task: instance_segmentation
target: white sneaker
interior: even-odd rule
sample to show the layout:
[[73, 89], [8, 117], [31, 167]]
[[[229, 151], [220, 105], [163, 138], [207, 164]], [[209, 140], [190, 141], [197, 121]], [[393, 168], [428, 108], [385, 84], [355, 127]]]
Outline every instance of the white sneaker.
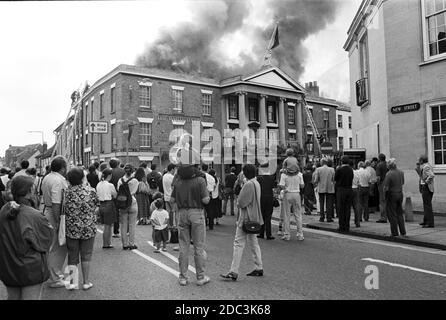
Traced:
[[210, 278], [207, 276], [203, 276], [205, 277], [199, 280], [197, 280], [197, 286], [202, 286], [210, 282]]
[[49, 286], [51, 288], [58, 288], [67, 287], [68, 284], [70, 284], [66, 281], [60, 280], [59, 281], [51, 283]]
[[283, 233], [280, 229], [277, 233], [278, 236], [283, 236]]
[[302, 236], [300, 236], [296, 239], [299, 241], [304, 241], [304, 237]]
[[74, 284], [69, 284], [66, 286], [67, 290], [71, 290], [70, 291], [78, 289], [78, 286]]

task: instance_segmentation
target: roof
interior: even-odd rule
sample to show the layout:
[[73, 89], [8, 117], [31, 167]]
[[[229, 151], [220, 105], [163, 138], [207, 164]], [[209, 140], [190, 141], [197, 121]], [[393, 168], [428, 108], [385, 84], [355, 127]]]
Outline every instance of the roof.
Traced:
[[[67, 125], [71, 124], [74, 120], [74, 114], [70, 116], [67, 120]], [[60, 131], [60, 130], [65, 122], [65, 121], [61, 123], [53, 132], [57, 132]]]
[[324, 104], [326, 105], [335, 107], [337, 110], [351, 112], [351, 107], [347, 104], [343, 102], [338, 101], [334, 99], [331, 99], [318, 96], [307, 96], [306, 98], [307, 102], [314, 103]]

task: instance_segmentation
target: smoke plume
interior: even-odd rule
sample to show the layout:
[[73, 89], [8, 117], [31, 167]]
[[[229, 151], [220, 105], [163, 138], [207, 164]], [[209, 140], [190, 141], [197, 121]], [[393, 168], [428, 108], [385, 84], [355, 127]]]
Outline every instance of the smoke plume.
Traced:
[[[160, 29], [158, 38], [146, 48], [145, 52], [136, 58], [136, 65], [145, 67], [167, 69], [219, 79], [259, 70], [276, 21], [279, 23], [280, 46], [273, 50], [272, 59], [272, 64], [278, 66], [286, 72], [297, 79], [304, 69], [303, 63], [307, 52], [302, 43], [307, 37], [324, 29], [329, 23], [333, 21], [339, 4], [338, 0], [265, 0], [264, 17], [260, 18], [265, 20], [262, 27], [251, 25], [248, 18], [258, 1], [240, 0], [211, 0], [191, 2], [194, 17], [193, 22], [184, 22], [172, 27]], [[219, 48], [222, 39], [239, 31], [246, 33], [246, 47], [241, 50], [236, 62], [228, 64], [228, 58], [224, 56]]]

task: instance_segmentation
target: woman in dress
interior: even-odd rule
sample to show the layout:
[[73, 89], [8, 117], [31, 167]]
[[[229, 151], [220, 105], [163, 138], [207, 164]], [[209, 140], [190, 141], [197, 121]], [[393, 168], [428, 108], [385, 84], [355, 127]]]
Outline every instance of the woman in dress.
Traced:
[[137, 191], [135, 195], [137, 201], [138, 207], [137, 225], [145, 225], [149, 224], [148, 216], [150, 203], [149, 194], [150, 196], [150, 189], [147, 180], [144, 168], [140, 167], [135, 171], [135, 177], [138, 181], [138, 187]]
[[[68, 252], [68, 266], [76, 268], [79, 263], [79, 256], [80, 258], [83, 278], [83, 290], [89, 290], [93, 285], [89, 280], [89, 276], [90, 262], [92, 257], [94, 241], [96, 234], [96, 213], [99, 203], [98, 197], [94, 189], [88, 186], [84, 186], [82, 182], [84, 178], [84, 173], [82, 169], [75, 167], [68, 172], [67, 177], [69, 185], [64, 194], [64, 212], [66, 216], [66, 241]], [[69, 290], [76, 289], [76, 284], [69, 284]]]

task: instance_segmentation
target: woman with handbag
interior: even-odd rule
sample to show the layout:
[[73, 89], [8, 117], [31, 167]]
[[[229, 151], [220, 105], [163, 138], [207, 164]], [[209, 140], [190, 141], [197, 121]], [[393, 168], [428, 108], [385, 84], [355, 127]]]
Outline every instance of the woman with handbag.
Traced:
[[137, 203], [138, 207], [137, 224], [140, 225], [148, 225], [149, 223], [148, 217], [150, 202], [150, 190], [149, 186], [147, 182], [147, 177], [146, 177], [144, 168], [140, 167], [135, 171], [135, 177], [138, 181], [138, 188], [135, 196]]
[[247, 181], [245, 182], [238, 198], [237, 205], [239, 209], [236, 218], [236, 233], [234, 242], [233, 257], [230, 272], [219, 275], [223, 278], [235, 281], [238, 277], [239, 268], [246, 243], [250, 244], [255, 266], [255, 270], [246, 276], [263, 276], [263, 266], [261, 258], [261, 252], [256, 235], [260, 232], [260, 228], [264, 224], [261, 212], [261, 203], [260, 199], [261, 193], [261, 187], [255, 177], [256, 169], [254, 165], [248, 164], [243, 167], [243, 173]]

